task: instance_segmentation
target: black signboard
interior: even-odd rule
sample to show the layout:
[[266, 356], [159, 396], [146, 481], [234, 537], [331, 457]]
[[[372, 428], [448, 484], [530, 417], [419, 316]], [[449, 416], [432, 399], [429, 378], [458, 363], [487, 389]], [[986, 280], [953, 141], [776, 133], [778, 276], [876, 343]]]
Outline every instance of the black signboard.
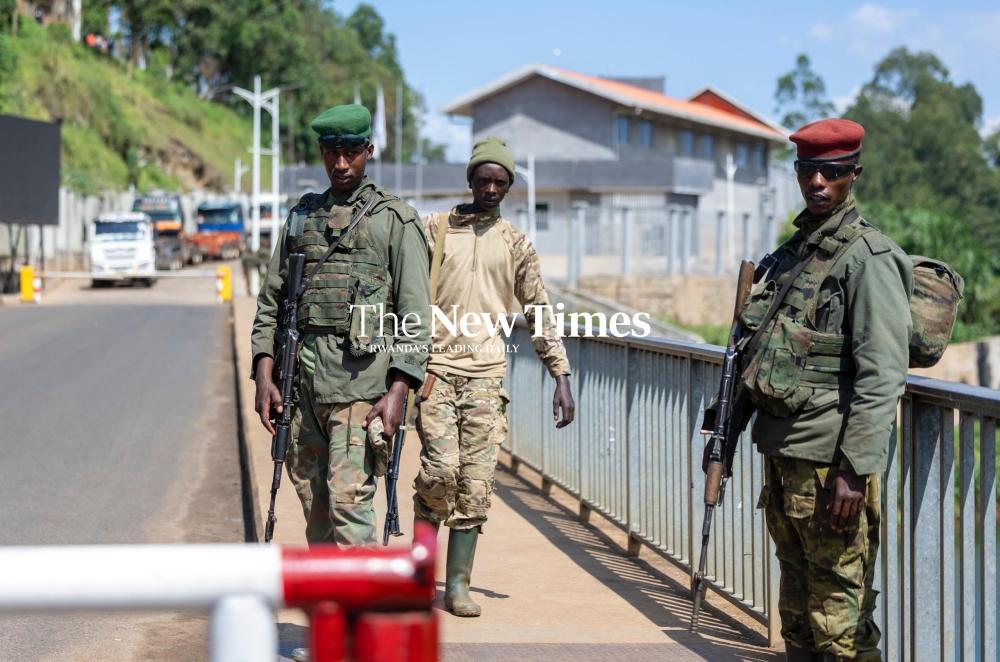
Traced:
[[57, 124], [30, 120], [0, 114], [0, 223], [39, 224], [58, 225], [60, 172], [60, 129]]

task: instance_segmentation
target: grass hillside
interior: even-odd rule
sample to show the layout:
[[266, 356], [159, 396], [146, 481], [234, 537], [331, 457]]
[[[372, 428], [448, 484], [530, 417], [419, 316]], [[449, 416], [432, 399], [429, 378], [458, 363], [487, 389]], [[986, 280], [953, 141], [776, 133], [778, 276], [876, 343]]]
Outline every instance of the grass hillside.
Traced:
[[[191, 88], [169, 80], [166, 67], [155, 59], [144, 72], [135, 68], [129, 77], [125, 65], [73, 42], [65, 25], [57, 24], [44, 28], [29, 20], [22, 21], [16, 38], [0, 37], [0, 113], [47, 121], [62, 119], [62, 182], [73, 189], [89, 192], [107, 189], [125, 189], [134, 180], [139, 190], [157, 189], [184, 190], [195, 188], [225, 189], [231, 186], [234, 160], [238, 156], [248, 163], [251, 157], [246, 151], [252, 140], [252, 121], [224, 105], [198, 98]], [[270, 117], [264, 113], [262, 142], [269, 142]], [[263, 158], [262, 183], [270, 182], [269, 158]], [[249, 174], [243, 188], [249, 188]]]

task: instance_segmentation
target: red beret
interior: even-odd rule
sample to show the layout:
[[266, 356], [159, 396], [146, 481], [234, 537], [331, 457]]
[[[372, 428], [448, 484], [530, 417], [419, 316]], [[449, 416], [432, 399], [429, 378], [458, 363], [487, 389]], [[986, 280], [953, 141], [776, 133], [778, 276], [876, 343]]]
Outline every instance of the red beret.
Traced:
[[807, 124], [791, 135], [789, 139], [797, 145], [797, 155], [799, 159], [812, 160], [834, 160], [852, 156], [860, 152], [865, 131], [861, 125], [850, 120], [831, 118]]

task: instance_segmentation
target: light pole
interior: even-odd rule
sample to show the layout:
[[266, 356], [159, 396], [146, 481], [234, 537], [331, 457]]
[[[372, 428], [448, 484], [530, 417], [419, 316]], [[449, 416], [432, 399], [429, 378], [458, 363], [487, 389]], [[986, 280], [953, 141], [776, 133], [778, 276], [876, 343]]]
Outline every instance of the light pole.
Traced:
[[535, 155], [532, 153], [527, 155], [527, 166], [523, 167], [515, 165], [515, 173], [521, 175], [525, 181], [528, 188], [527, 195], [527, 224], [526, 233], [530, 241], [534, 244], [536, 239], [536, 193], [535, 170]]
[[727, 245], [727, 265], [726, 269], [731, 268], [735, 263], [735, 194], [734, 179], [738, 166], [735, 165], [732, 153], [727, 153], [726, 160], [727, 192], [727, 232], [728, 238]]
[[243, 166], [241, 157], [236, 157], [234, 167], [234, 193], [239, 194], [241, 191], [241, 180], [243, 175], [250, 170], [250, 166]]
[[[250, 250], [255, 253], [259, 253], [260, 243], [260, 118], [261, 108], [265, 106], [266, 102], [280, 94], [280, 88], [273, 88], [265, 92], [261, 93], [261, 76], [254, 76], [254, 89], [252, 93], [240, 87], [234, 87], [233, 92], [250, 103], [253, 109], [252, 183], [251, 204], [251, 241]], [[250, 295], [254, 297], [259, 289], [259, 273], [255, 270], [251, 270]]]

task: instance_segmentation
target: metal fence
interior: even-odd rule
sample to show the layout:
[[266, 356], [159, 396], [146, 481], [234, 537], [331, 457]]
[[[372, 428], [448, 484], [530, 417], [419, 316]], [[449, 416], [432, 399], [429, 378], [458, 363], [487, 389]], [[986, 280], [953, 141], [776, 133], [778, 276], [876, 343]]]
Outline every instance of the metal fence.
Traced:
[[[690, 574], [699, 554], [704, 477], [699, 467], [706, 437], [699, 432], [702, 413], [718, 387], [723, 349], [654, 339], [563, 338], [574, 373], [570, 379], [578, 403], [575, 423], [560, 431], [538, 422], [547, 419], [552, 382], [532, 350], [528, 329], [519, 326], [508, 341], [522, 349], [509, 355], [510, 433], [504, 447], [516, 461], [526, 464], [580, 499], [581, 515], [595, 509], [628, 531], [630, 555], [645, 543]], [[911, 376], [899, 410], [898, 434], [893, 435], [889, 468], [882, 481], [883, 530], [875, 588], [882, 592], [876, 617], [883, 633], [882, 649], [887, 662], [997, 660], [996, 565], [996, 417], [1000, 415], [1000, 392]], [[770, 644], [780, 642], [780, 620], [777, 608], [778, 568], [757, 501], [763, 481], [761, 460], [744, 434], [722, 509], [717, 513], [708, 566], [711, 589], [767, 627]]]

